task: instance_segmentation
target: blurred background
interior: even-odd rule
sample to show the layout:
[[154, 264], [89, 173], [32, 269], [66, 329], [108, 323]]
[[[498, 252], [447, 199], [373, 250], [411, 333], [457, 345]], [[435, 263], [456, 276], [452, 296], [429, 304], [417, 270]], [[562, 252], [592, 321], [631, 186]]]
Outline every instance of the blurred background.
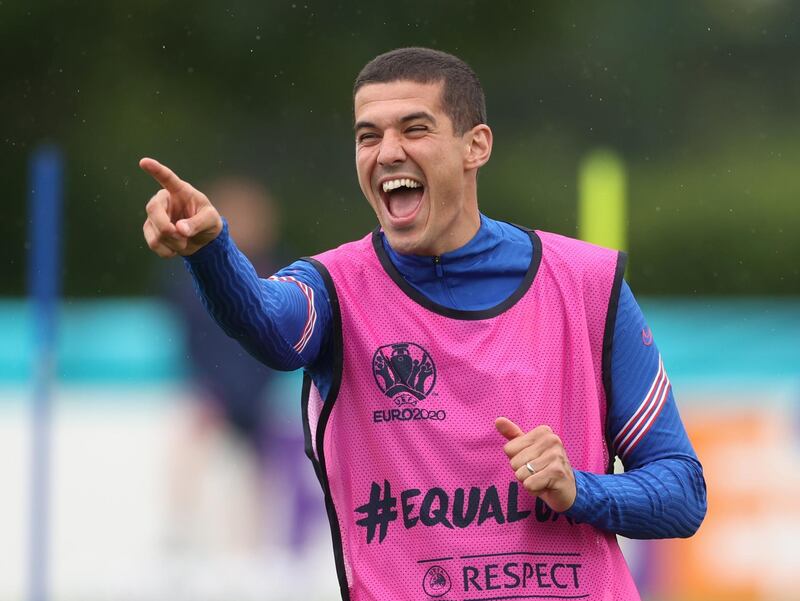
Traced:
[[321, 494], [300, 446], [299, 374], [272, 373], [223, 340], [202, 312], [180, 260], [160, 261], [146, 248], [141, 232], [145, 204], [158, 187], [136, 164], [141, 156], [155, 156], [224, 206], [237, 239], [265, 277], [283, 264], [363, 235], [375, 221], [356, 184], [353, 154], [351, 89], [356, 73], [374, 55], [398, 46], [424, 45], [455, 53], [469, 62], [482, 80], [495, 139], [493, 157], [480, 176], [481, 209], [490, 216], [568, 235], [608, 241], [630, 252], [628, 279], [648, 317], [688, 429], [706, 471], [710, 512], [698, 535], [686, 541], [622, 542], [645, 600], [798, 600], [800, 594], [800, 274], [800, 6], [788, 0], [661, 2], [405, 2], [399, 5], [326, 2], [26, 2], [3, 0], [0, 4], [0, 177], [6, 194], [0, 287], [0, 600], [191, 599], [338, 599], [337, 586]]

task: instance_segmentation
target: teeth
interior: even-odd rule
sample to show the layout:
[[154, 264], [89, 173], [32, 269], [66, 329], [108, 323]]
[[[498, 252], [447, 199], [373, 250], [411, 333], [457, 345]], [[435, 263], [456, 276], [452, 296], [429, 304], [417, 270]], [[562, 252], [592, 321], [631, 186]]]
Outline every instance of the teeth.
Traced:
[[417, 188], [423, 185], [418, 181], [407, 178], [403, 178], [401, 179], [397, 179], [385, 181], [382, 185], [384, 193], [390, 191], [400, 187]]

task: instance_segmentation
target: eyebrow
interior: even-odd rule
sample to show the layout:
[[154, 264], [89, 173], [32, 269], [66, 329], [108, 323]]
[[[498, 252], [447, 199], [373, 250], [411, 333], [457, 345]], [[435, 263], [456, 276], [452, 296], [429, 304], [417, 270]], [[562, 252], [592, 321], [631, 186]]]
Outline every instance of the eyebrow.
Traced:
[[[437, 122], [433, 115], [425, 111], [419, 111], [404, 116], [400, 119], [400, 123], [404, 123], [415, 120], [420, 119], [426, 120], [430, 122], [435, 126]], [[366, 121], [357, 121], [353, 129], [357, 131], [364, 128], [378, 128], [374, 123]]]
[[425, 111], [419, 111], [402, 117], [400, 121], [403, 123], [414, 120], [421, 119], [426, 120], [430, 122], [435, 125], [436, 124], [436, 120], [433, 115]]

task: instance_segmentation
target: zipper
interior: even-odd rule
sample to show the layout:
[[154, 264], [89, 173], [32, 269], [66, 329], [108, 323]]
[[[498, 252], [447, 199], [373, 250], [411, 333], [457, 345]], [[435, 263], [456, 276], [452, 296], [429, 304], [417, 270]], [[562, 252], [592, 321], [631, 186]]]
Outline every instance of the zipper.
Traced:
[[441, 263], [441, 257], [439, 256], [434, 256], [433, 259], [436, 274], [439, 278], [443, 277], [443, 269]]

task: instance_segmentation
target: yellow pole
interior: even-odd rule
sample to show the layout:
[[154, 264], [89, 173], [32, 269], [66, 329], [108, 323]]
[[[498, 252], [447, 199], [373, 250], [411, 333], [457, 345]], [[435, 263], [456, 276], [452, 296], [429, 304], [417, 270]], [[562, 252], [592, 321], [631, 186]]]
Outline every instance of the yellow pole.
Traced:
[[627, 226], [626, 175], [624, 163], [612, 150], [597, 150], [590, 153], [583, 161], [579, 169], [578, 184], [579, 201], [578, 214], [578, 234], [581, 239], [595, 244], [620, 250], [625, 250], [627, 246]]

